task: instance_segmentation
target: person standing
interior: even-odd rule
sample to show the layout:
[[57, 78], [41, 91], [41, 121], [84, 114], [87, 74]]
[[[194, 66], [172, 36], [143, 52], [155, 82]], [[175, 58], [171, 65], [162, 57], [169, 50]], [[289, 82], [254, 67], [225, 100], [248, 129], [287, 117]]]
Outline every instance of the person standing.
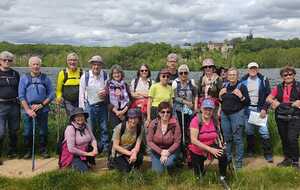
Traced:
[[267, 102], [271, 104], [271, 106], [275, 111], [275, 119], [280, 137], [281, 141], [284, 158], [277, 166], [284, 167], [291, 166], [299, 169], [299, 144], [298, 144], [300, 124], [300, 83], [295, 80], [296, 70], [291, 66], [286, 66], [280, 70], [280, 75], [283, 81], [273, 88], [270, 94], [267, 98]]
[[80, 78], [82, 74], [82, 69], [78, 68], [78, 63], [79, 59], [77, 54], [75, 53], [71, 53], [67, 55], [67, 68], [64, 69], [59, 72], [57, 81], [56, 92], [56, 101], [59, 105], [63, 103], [66, 110], [67, 115], [69, 116], [72, 110], [77, 107], [79, 106], [79, 88]]
[[225, 84], [224, 88], [220, 89], [219, 98], [221, 102], [221, 128], [222, 128], [226, 145], [227, 160], [230, 162], [232, 161], [232, 145], [234, 142], [235, 146], [236, 156], [234, 165], [238, 169], [242, 167], [244, 151], [243, 138], [244, 113], [244, 109], [249, 106], [250, 100], [248, 93], [247, 87], [238, 81], [239, 75], [238, 69], [233, 68], [228, 69], [228, 80], [229, 82]]
[[270, 93], [270, 89], [269, 80], [259, 72], [259, 66], [256, 62], [252, 62], [248, 64], [248, 74], [242, 77], [241, 82], [247, 87], [250, 99], [250, 105], [246, 108], [245, 113], [245, 123], [247, 138], [247, 152], [248, 156], [253, 156], [255, 149], [255, 128], [257, 128], [261, 139], [261, 143], [263, 147], [264, 152], [264, 156], [267, 161], [271, 163], [273, 162], [272, 147], [270, 139], [270, 135], [267, 124], [263, 126], [259, 126], [252, 124], [248, 122], [250, 114], [250, 112], [256, 112], [260, 113], [260, 117], [263, 118], [267, 117], [267, 111], [269, 106], [266, 100], [267, 97]]
[[89, 115], [89, 125], [94, 131], [97, 125], [100, 129], [99, 132], [98, 151], [104, 153], [108, 152], [109, 141], [108, 134], [108, 130], [107, 126], [108, 124], [107, 91], [106, 87], [109, 77], [107, 73], [102, 69], [104, 62], [101, 56], [95, 54], [88, 62], [90, 63], [91, 69], [87, 71], [81, 76], [79, 90], [79, 106], [87, 111]]
[[0, 166], [2, 163], [1, 155], [3, 151], [3, 143], [6, 127], [8, 128], [9, 134], [9, 138], [8, 157], [13, 158], [17, 156], [17, 132], [20, 127], [20, 106], [18, 100], [18, 87], [20, 78], [19, 73], [11, 68], [11, 67], [14, 62], [14, 55], [8, 51], [4, 51], [0, 53], [0, 85], [1, 89], [0, 98]]
[[[178, 62], [178, 57], [176, 53], [171, 53], [169, 54], [168, 54], [167, 58], [166, 67], [169, 71], [170, 72], [170, 76], [168, 84], [171, 85], [172, 85], [172, 82], [177, 78], [178, 78], [177, 66]], [[156, 78], [156, 81], [159, 81], [160, 75], [159, 73]]]
[[32, 139], [32, 133], [34, 122], [36, 125], [37, 129], [39, 129], [39, 145], [40, 153], [43, 158], [48, 158], [50, 157], [47, 151], [48, 122], [49, 103], [54, 99], [55, 95], [54, 91], [52, 87], [51, 81], [46, 74], [42, 73], [41, 70], [42, 61], [38, 56], [34, 56], [29, 58], [29, 64], [30, 72], [23, 75], [21, 77], [18, 91], [19, 95], [19, 99], [22, 105], [23, 109], [23, 113], [22, 113], [24, 124], [24, 142], [26, 149], [25, 153], [24, 158], [27, 159], [31, 157]]

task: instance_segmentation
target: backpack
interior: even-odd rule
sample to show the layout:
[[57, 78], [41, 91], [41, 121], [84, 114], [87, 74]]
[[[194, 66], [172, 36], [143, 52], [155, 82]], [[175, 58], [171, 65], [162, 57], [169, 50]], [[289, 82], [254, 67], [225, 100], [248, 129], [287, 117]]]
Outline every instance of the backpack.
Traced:
[[[139, 78], [135, 78], [134, 83], [134, 92], [136, 92], [136, 89], [138, 84]], [[150, 79], [151, 80], [147, 80], [148, 84], [149, 84], [149, 88], [148, 89], [150, 88], [152, 84], [152, 80]]]
[[[196, 95], [194, 89], [194, 87], [191, 80], [189, 80], [188, 85], [189, 90], [193, 91], [192, 92], [192, 96], [195, 97]], [[181, 82], [178, 80], [176, 80], [177, 84], [176, 93], [178, 94], [181, 88]], [[185, 89], [184, 91], [186, 91]]]
[[31, 75], [31, 73], [26, 73], [25, 75], [28, 81], [27, 85], [26, 85], [25, 89], [27, 89], [29, 86], [34, 85], [37, 91], [37, 94], [38, 92], [39, 94], [38, 85], [42, 85], [46, 90], [46, 94], [47, 92], [47, 87], [46, 78], [47, 78], [46, 74], [42, 73], [40, 74], [41, 76], [41, 80], [40, 78], [39, 82], [33, 82], [32, 78], [34, 78]]
[[[116, 150], [114, 155], [112, 155], [113, 141], [114, 140], [112, 140], [109, 146], [108, 150], [107, 167], [110, 169], [114, 169], [114, 157], [115, 159], [117, 152], [116, 154]], [[122, 121], [121, 126], [120, 132], [119, 135], [120, 141], [121, 143], [121, 138], [124, 133], [125, 133], [126, 127], [126, 121]], [[136, 140], [132, 148], [134, 147], [137, 140], [140, 135], [141, 131], [141, 125], [138, 125], [136, 133]]]
[[[66, 68], [64, 69], [63, 70], [64, 77], [63, 84], [64, 85], [68, 79], [74, 79], [78, 79], [75, 77], [71, 77], [69, 78], [68, 75], [67, 69]], [[82, 76], [83, 72], [84, 71], [80, 68], [79, 78]]]
[[[86, 87], [88, 87], [89, 75], [89, 71], [85, 71], [85, 83]], [[103, 77], [104, 81], [106, 81], [108, 77], [107, 73], [103, 70]]]

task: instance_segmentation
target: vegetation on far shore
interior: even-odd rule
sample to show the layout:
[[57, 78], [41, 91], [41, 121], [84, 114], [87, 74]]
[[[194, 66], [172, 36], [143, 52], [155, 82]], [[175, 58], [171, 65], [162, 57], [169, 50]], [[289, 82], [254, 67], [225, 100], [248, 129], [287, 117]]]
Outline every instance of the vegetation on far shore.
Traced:
[[250, 61], [257, 61], [264, 68], [272, 68], [281, 67], [290, 64], [300, 68], [300, 39], [296, 38], [288, 40], [279, 40], [263, 38], [250, 38], [246, 39], [236, 38], [226, 42], [227, 43], [233, 45], [233, 49], [224, 54], [219, 51], [208, 51], [207, 44], [201, 42], [193, 44], [188, 47], [173, 46], [165, 43], [151, 43], [147, 42], [141, 43], [137, 43], [127, 47], [91, 47], [81, 46], [61, 45], [39, 44], [13, 44], [6, 42], [0, 42], [0, 51], [7, 50], [13, 52], [16, 56], [16, 66], [27, 66], [28, 58], [33, 55], [38, 55], [42, 57], [44, 66], [53, 67], [61, 67], [65, 65], [66, 59], [66, 55], [71, 52], [75, 52], [79, 54], [81, 66], [85, 67], [89, 66], [87, 62], [91, 56], [98, 54], [104, 57], [105, 63], [105, 68], [109, 68], [114, 64], [119, 64], [129, 70], [137, 69], [142, 63], [146, 63], [150, 66], [152, 70], [158, 70], [165, 66], [166, 57], [169, 53], [174, 52], [179, 54], [181, 58], [179, 62], [188, 64], [191, 69], [195, 71], [200, 69], [200, 61], [208, 57], [213, 57], [218, 66], [235, 66], [239, 68], [244, 68]]

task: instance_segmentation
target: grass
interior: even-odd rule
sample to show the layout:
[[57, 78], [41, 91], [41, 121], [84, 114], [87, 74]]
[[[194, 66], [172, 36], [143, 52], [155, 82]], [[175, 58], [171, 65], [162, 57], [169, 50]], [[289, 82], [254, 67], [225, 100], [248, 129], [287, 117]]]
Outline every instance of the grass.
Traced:
[[[110, 171], [102, 175], [91, 173], [80, 174], [80, 173], [70, 170], [65, 170], [63, 171], [55, 171], [43, 174], [32, 178], [24, 179], [15, 179], [0, 177], [0, 189], [13, 189], [36, 190], [45, 189], [54, 190], [67, 189], [78, 190], [91, 189], [95, 190], [99, 189], [108, 190], [128, 189], [151, 190], [164, 190], [168, 189], [172, 190], [199, 189], [222, 189], [218, 182], [217, 176], [214, 170], [210, 170], [205, 177], [201, 181], [193, 176], [192, 172], [188, 170], [183, 170], [171, 175], [165, 174], [159, 175], [150, 171], [140, 172], [132, 172], [126, 175], [115, 171]], [[297, 189], [300, 185], [300, 173], [291, 168], [266, 168], [255, 171], [242, 171], [238, 173], [236, 178], [231, 178], [229, 182], [232, 189], [243, 189], [247, 190], [256, 189]]]

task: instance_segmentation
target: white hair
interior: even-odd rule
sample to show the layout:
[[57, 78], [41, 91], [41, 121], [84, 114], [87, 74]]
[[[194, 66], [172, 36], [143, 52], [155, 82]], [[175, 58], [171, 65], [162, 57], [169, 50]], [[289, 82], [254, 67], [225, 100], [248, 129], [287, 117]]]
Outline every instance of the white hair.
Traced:
[[30, 65], [33, 60], [38, 60], [39, 63], [42, 64], [42, 61], [40, 57], [37, 56], [33, 56], [29, 58], [28, 64]]

